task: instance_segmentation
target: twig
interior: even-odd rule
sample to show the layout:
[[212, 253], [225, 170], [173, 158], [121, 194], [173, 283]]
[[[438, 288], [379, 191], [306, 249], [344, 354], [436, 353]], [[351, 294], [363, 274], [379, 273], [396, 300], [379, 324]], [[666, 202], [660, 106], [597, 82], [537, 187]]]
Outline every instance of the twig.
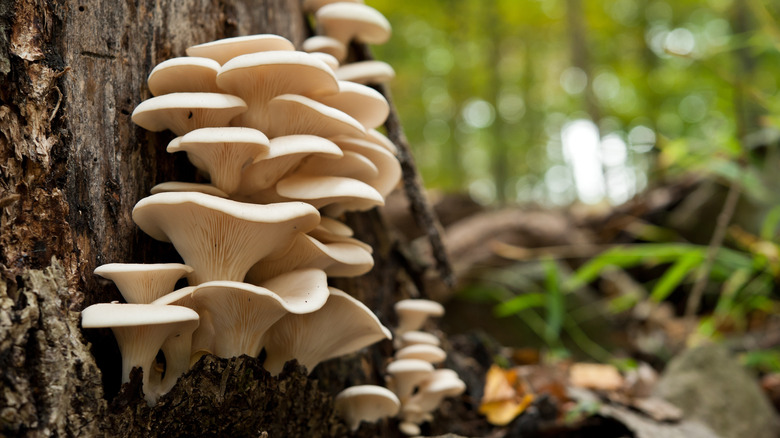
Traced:
[[736, 208], [737, 203], [741, 194], [741, 185], [738, 181], [734, 181], [730, 184], [728, 193], [722, 209], [717, 219], [716, 227], [708, 246], [706, 259], [699, 271], [698, 276], [690, 293], [686, 304], [685, 319], [692, 319], [695, 315], [700, 305], [703, 294], [708, 282], [709, 276], [713, 266], [716, 255], [723, 243], [729, 223], [730, 223]]

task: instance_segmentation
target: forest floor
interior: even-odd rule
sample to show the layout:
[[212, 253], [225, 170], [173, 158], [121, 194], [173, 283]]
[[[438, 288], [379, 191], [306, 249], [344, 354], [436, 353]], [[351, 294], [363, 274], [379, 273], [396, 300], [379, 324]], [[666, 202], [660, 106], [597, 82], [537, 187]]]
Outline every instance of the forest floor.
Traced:
[[[707, 250], [715, 220], [724, 194], [705, 190], [702, 182], [693, 180], [651, 190], [624, 206], [554, 209], [519, 207], [485, 208], [462, 196], [430, 196], [443, 225], [445, 242], [457, 281], [455, 292], [438, 283], [436, 271], [429, 272], [428, 297], [444, 303], [448, 313], [430, 326], [443, 340], [449, 354], [445, 366], [457, 370], [469, 388], [462, 397], [448, 400], [431, 423], [422, 426], [423, 435], [506, 437], [777, 437], [780, 393], [780, 320], [775, 275], [769, 275], [769, 288], [760, 293], [761, 305], [747, 305], [741, 289], [735, 288], [730, 301], [722, 297], [744, 269], [705, 263], [708, 254], [736, 251], [756, 263], [755, 252], [740, 246], [752, 230], [735, 216], [723, 247]], [[389, 201], [384, 215], [413, 246], [412, 259], [430, 263], [430, 252], [425, 237], [404, 215], [405, 203], [399, 198]], [[711, 272], [693, 312], [690, 296], [705, 267]], [[678, 266], [690, 247], [696, 249], [699, 263], [685, 270]], [[754, 270], [747, 276], [758, 279], [764, 271]]]

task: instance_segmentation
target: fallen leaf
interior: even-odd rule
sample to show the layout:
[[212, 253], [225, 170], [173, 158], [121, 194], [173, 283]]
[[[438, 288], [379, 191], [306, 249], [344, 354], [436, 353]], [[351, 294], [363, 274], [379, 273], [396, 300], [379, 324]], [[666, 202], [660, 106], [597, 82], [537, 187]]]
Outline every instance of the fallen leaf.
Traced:
[[494, 425], [502, 426], [508, 424], [519, 415], [533, 402], [534, 396], [527, 391], [526, 387], [519, 378], [516, 369], [505, 370], [494, 364], [487, 372], [483, 399], [478, 411], [487, 417], [487, 421]]
[[571, 385], [579, 387], [605, 391], [614, 391], [619, 389], [623, 386], [624, 382], [623, 378], [615, 366], [606, 364], [580, 363], [574, 363], [569, 370], [569, 377]]

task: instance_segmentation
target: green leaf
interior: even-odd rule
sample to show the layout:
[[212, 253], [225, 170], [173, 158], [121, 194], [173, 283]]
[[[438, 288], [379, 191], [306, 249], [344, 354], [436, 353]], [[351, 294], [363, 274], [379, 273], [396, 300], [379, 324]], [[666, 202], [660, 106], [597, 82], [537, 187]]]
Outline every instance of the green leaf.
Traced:
[[701, 249], [696, 251], [692, 251], [684, 255], [680, 258], [667, 270], [659, 280], [651, 292], [650, 299], [656, 302], [660, 302], [667, 298], [680, 284], [689, 274], [693, 270], [699, 266], [704, 260], [704, 253]]
[[775, 237], [776, 232], [780, 223], [780, 204], [771, 209], [767, 214], [763, 222], [760, 234], [760, 237], [764, 240], [769, 241], [773, 241]]
[[504, 317], [514, 315], [529, 308], [540, 308], [545, 306], [546, 302], [546, 293], [525, 293], [517, 296], [496, 306], [494, 312], [497, 317]]

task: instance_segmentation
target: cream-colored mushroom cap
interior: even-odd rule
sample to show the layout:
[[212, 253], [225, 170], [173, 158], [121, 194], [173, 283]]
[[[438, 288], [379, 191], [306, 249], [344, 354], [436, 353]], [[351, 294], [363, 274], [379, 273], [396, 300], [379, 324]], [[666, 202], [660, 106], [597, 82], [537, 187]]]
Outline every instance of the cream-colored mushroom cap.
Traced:
[[440, 342], [439, 338], [434, 335], [433, 334], [421, 331], [409, 331], [399, 335], [399, 336], [396, 338], [400, 340], [400, 348], [407, 346], [421, 344], [426, 344], [430, 345], [439, 346]]
[[266, 330], [287, 313], [308, 313], [316, 310], [325, 303], [329, 292], [325, 289], [301, 290], [297, 294], [283, 297], [265, 288], [240, 282], [224, 281], [213, 281], [198, 285], [191, 295], [200, 309], [205, 309], [211, 316], [214, 328], [214, 354], [220, 357], [227, 358], [244, 354], [255, 357], [259, 354], [263, 347], [263, 339]]
[[341, 81], [350, 81], [362, 84], [381, 84], [391, 81], [395, 76], [395, 71], [390, 65], [384, 62], [372, 60], [370, 61], [363, 61], [342, 65], [335, 73], [336, 77]]
[[221, 128], [205, 128], [192, 131], [183, 136], [172, 139], [166, 150], [171, 153], [181, 151], [186, 152], [192, 164], [209, 176], [212, 184], [225, 193], [230, 194], [234, 193], [240, 186], [242, 169], [252, 162], [259, 156], [263, 156], [269, 151], [270, 145], [268, 138], [261, 132], [255, 129], [239, 127], [225, 127]]
[[421, 385], [418, 392], [412, 396], [407, 400], [407, 404], [411, 406], [415, 406], [421, 411], [425, 413], [432, 412], [439, 407], [444, 398], [457, 396], [461, 394], [465, 391], [466, 387], [465, 383], [460, 379], [454, 371], [446, 369], [435, 370], [428, 380]]
[[268, 154], [259, 157], [251, 164], [245, 168], [242, 174], [242, 181], [238, 192], [244, 195], [250, 195], [274, 185], [305, 158], [312, 155], [334, 158], [342, 157], [343, 153], [339, 147], [331, 141], [321, 137], [310, 135], [293, 135], [278, 137], [270, 140], [270, 150]]
[[364, 211], [384, 204], [384, 198], [371, 186], [356, 179], [332, 176], [315, 176], [294, 174], [279, 181], [275, 187], [277, 193], [285, 199], [303, 201], [319, 208], [336, 204], [346, 210], [353, 211]]
[[195, 310], [200, 315], [200, 323], [198, 327], [192, 334], [190, 358], [190, 364], [194, 363], [192, 360], [196, 352], [206, 352], [213, 353], [214, 347], [214, 329], [210, 314], [203, 309], [199, 309], [196, 302], [192, 297], [192, 293], [195, 289], [195, 286], [188, 286], [183, 288], [176, 290], [159, 298], [151, 303], [157, 305], [170, 305], [183, 306]]
[[286, 250], [297, 234], [308, 232], [319, 223], [319, 214], [315, 208], [306, 203], [292, 202], [264, 205], [248, 204], [194, 192], [172, 192], [155, 194], [139, 201], [133, 210], [132, 217], [136, 224], [146, 233], [158, 240], [171, 242], [187, 264], [195, 270], [188, 276], [191, 284], [196, 285], [206, 281], [219, 279], [242, 281], [250, 267], [268, 255]]
[[369, 253], [373, 253], [373, 248], [369, 245], [352, 237], [334, 232], [329, 228], [320, 223], [315, 229], [306, 234], [324, 244], [339, 243], [347, 243], [359, 246]]
[[432, 364], [438, 364], [442, 362], [446, 359], [446, 353], [438, 346], [423, 344], [417, 344], [404, 347], [395, 353], [395, 360], [406, 359], [418, 359], [423, 360]]
[[327, 138], [341, 135], [362, 136], [366, 134], [365, 128], [355, 119], [342, 111], [304, 96], [292, 94], [284, 94], [271, 99], [268, 106], [270, 126], [267, 131], [270, 137], [275, 137], [299, 134], [314, 135]]
[[389, 104], [383, 95], [374, 89], [365, 85], [347, 81], [339, 81], [339, 92], [336, 94], [317, 97], [316, 100], [341, 111], [353, 117], [367, 129], [372, 129], [382, 125], [389, 115]]
[[408, 436], [417, 436], [421, 434], [421, 430], [419, 426], [413, 422], [407, 421], [403, 421], [399, 423], [399, 430], [404, 434]]
[[340, 221], [336, 219], [322, 216], [319, 226], [324, 228], [331, 233], [337, 235], [346, 237], [350, 237], [354, 235], [354, 231], [347, 225]]
[[315, 16], [317, 23], [318, 34], [334, 38], [345, 44], [349, 43], [353, 39], [359, 42], [370, 44], [383, 44], [389, 39], [392, 31], [389, 21], [377, 10], [364, 4], [345, 2], [337, 2], [322, 6], [316, 11]]
[[329, 54], [320, 52], [313, 52], [309, 54], [319, 59], [334, 71], [335, 76], [335, 70], [337, 70], [340, 64], [337, 58]]
[[158, 184], [152, 187], [150, 191], [151, 194], [155, 194], [169, 192], [198, 192], [222, 198], [228, 198], [228, 194], [222, 191], [213, 185], [187, 182], [173, 181], [169, 181]]
[[320, 8], [325, 5], [338, 2], [343, 2], [364, 3], [364, 0], [303, 0], [303, 11], [309, 13], [316, 12]]
[[351, 277], [361, 275], [369, 271], [373, 266], [373, 256], [363, 246], [350, 243], [341, 242], [325, 244], [310, 236], [301, 234], [295, 237], [288, 250], [272, 257], [268, 257], [257, 263], [247, 272], [246, 281], [253, 284], [261, 284], [269, 279], [291, 270], [309, 268], [321, 269], [333, 277]]
[[260, 34], [255, 35], [227, 38], [192, 46], [186, 49], [187, 55], [213, 59], [220, 64], [224, 64], [229, 60], [238, 56], [248, 54], [259, 52], [274, 51], [291, 51], [295, 50], [294, 45], [288, 40], [280, 36], [271, 34]]
[[[122, 383], [129, 382], [130, 371], [136, 366], [143, 370], [143, 386], [147, 401], [153, 404], [161, 393], [159, 378], [153, 371], [156, 356], [167, 339], [185, 339], [189, 349], [189, 336], [198, 325], [199, 317], [196, 312], [185, 307], [175, 306], [163, 306], [148, 304], [134, 304], [103, 303], [90, 306], [82, 311], [82, 328], [111, 328], [115, 336], [122, 355]], [[166, 357], [166, 361], [179, 362], [179, 357]], [[184, 359], [189, 363], [189, 351]], [[171, 351], [182, 351], [176, 348]]]
[[349, 151], [344, 151], [344, 156], [334, 159], [317, 156], [309, 157], [303, 161], [295, 171], [296, 174], [327, 176], [329, 175], [356, 179], [364, 182], [377, 179], [379, 175], [379, 169], [371, 160], [357, 152]]
[[301, 48], [306, 52], [311, 53], [324, 53], [333, 56], [337, 61], [337, 65], [345, 59], [347, 55], [347, 47], [341, 42], [333, 38], [328, 37], [326, 36], [318, 35], [305, 39]]
[[358, 153], [371, 161], [376, 166], [378, 173], [375, 177], [367, 178], [357, 178], [367, 183], [376, 189], [385, 198], [398, 186], [402, 177], [402, 171], [399, 160], [391, 153], [384, 148], [371, 141], [364, 139], [343, 136], [332, 139], [345, 153], [352, 152]]
[[145, 129], [156, 132], [168, 129], [172, 131], [177, 135], [183, 135], [197, 128], [228, 126], [230, 120], [247, 110], [247, 104], [240, 98], [229, 94], [213, 93], [170, 93], [148, 99], [140, 103], [135, 109], [131, 117], [134, 122]]
[[322, 361], [355, 352], [362, 348], [391, 337], [391, 333], [364, 304], [340, 290], [330, 287], [330, 295], [326, 303], [317, 311], [305, 314], [288, 314], [275, 323], [266, 333], [265, 347], [267, 356], [264, 366], [274, 376], [279, 373], [287, 361], [294, 358], [310, 372]]
[[177, 263], [147, 264], [135, 264], [113, 263], [99, 266], [94, 270], [95, 274], [114, 282], [122, 295], [128, 303], [143, 304], [148, 304], [162, 296], [173, 291], [176, 283], [179, 279], [193, 271], [191, 267]]
[[399, 324], [396, 333], [400, 334], [405, 332], [419, 330], [430, 316], [442, 316], [444, 313], [444, 307], [440, 304], [434, 301], [422, 299], [405, 299], [397, 302], [394, 307], [399, 320]]
[[400, 401], [393, 393], [385, 388], [374, 385], [361, 385], [347, 388], [339, 393], [334, 400], [334, 408], [339, 415], [344, 418], [351, 431], [355, 431], [359, 428], [361, 421], [374, 422], [386, 417], [393, 417], [399, 412], [400, 406]]
[[216, 93], [220, 91], [216, 84], [216, 76], [221, 65], [212, 59], [196, 57], [179, 57], [163, 61], [154, 68], [148, 77], [147, 82], [150, 92], [155, 96], [177, 92], [209, 92]]
[[244, 99], [248, 106], [248, 110], [233, 122], [238, 125], [259, 129], [270, 137], [276, 137], [268, 130], [272, 127], [269, 118], [268, 102], [273, 98], [283, 94], [294, 94], [304, 96], [313, 96], [335, 94], [338, 90], [338, 83], [331, 68], [318, 58], [304, 52], [292, 51], [269, 51], [238, 56], [225, 63], [217, 76], [217, 83], [220, 88]]
[[431, 363], [418, 359], [404, 359], [391, 362], [386, 369], [387, 373], [392, 376], [393, 390], [400, 400], [404, 400], [414, 392], [415, 388], [431, 376], [434, 370], [433, 366]]

